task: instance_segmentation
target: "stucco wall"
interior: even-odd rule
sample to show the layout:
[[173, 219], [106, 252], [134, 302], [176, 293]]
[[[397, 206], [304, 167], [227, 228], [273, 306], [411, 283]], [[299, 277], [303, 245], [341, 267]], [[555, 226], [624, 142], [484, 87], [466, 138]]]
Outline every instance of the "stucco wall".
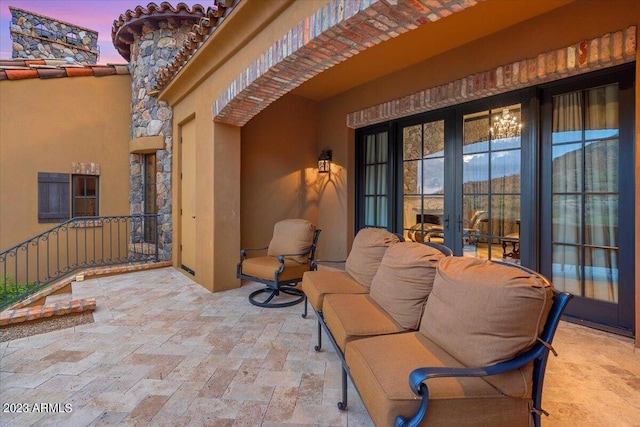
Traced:
[[[245, 209], [241, 204], [240, 171], [261, 167], [241, 159], [241, 128], [214, 122], [211, 115], [212, 102], [250, 63], [288, 30], [320, 7], [327, 0], [312, 0], [301, 2], [271, 0], [258, 2], [241, 2], [228, 20], [221, 25], [191, 60], [192, 64], [160, 94], [160, 99], [165, 100], [173, 106], [174, 122], [174, 134], [180, 134], [180, 124], [196, 118], [196, 192], [198, 196], [196, 208], [196, 263], [194, 280], [209, 290], [218, 291], [240, 286], [240, 282], [235, 276], [242, 236], [256, 235], [256, 230], [272, 232], [274, 220], [269, 216], [258, 216], [252, 221], [241, 221], [241, 214]], [[296, 168], [303, 168], [317, 159], [316, 148], [307, 146], [309, 138], [306, 137], [297, 153], [302, 155], [294, 160]], [[179, 246], [181, 237], [179, 208], [173, 210], [174, 235], [173, 260], [175, 266], [180, 267], [180, 253]], [[271, 201], [274, 206], [289, 204], [296, 193], [284, 191]], [[181, 158], [177, 151], [173, 157], [173, 181], [178, 183]], [[174, 186], [174, 199], [180, 203], [181, 197], [178, 186]], [[297, 134], [309, 135], [309, 130], [303, 130]], [[274, 137], [265, 134], [267, 143]], [[294, 204], [303, 203], [296, 200]], [[312, 122], [306, 126], [314, 126]]]
[[129, 75], [103, 77], [79, 77], [42, 80], [32, 79], [0, 82], [0, 110], [2, 114], [2, 122], [0, 128], [0, 250], [5, 249], [47, 229], [55, 224], [38, 224], [38, 172], [72, 173], [71, 162], [100, 163], [99, 215], [129, 215], [128, 197], [129, 191], [128, 152], [130, 117], [131, 79]]
[[288, 218], [304, 218], [318, 225], [318, 207], [325, 182], [330, 176], [317, 173], [317, 161], [319, 153], [316, 148], [318, 128], [317, 105], [314, 101], [292, 95], [288, 95], [275, 102], [270, 108], [243, 127], [241, 133], [241, 208], [241, 247], [263, 247], [269, 243], [273, 230], [273, 224], [280, 220]]

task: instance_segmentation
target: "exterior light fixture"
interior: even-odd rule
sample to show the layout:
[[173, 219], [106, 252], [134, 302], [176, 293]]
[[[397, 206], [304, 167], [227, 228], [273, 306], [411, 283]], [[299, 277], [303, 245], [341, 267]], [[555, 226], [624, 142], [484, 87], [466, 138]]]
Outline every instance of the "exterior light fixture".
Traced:
[[318, 160], [318, 172], [321, 173], [329, 173], [330, 171], [330, 166], [332, 158], [332, 150], [323, 150], [320, 154]]

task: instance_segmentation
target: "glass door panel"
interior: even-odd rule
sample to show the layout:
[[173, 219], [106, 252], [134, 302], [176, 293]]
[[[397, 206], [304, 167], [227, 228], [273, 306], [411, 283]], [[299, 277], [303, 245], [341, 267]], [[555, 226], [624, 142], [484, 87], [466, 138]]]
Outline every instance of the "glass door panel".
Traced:
[[614, 303], [618, 303], [618, 260], [619, 238], [618, 234], [619, 200], [618, 188], [619, 176], [618, 83], [554, 96], [552, 100], [552, 233], [553, 258], [552, 265], [552, 281], [556, 287], [582, 297]]
[[403, 173], [403, 230], [405, 239], [420, 242], [431, 241], [443, 243], [444, 238], [444, 183], [445, 179], [444, 136], [444, 120], [437, 120], [404, 127], [402, 131]]
[[521, 106], [517, 104], [497, 109], [479, 112], [463, 116], [462, 181], [462, 211], [459, 217], [463, 255], [485, 259], [506, 259], [519, 262], [520, 256], [520, 203], [521, 181]]
[[388, 186], [389, 178], [388, 154], [389, 152], [387, 131], [378, 133], [366, 135], [364, 142], [365, 163], [364, 166], [364, 227], [388, 228], [389, 224], [389, 190]]

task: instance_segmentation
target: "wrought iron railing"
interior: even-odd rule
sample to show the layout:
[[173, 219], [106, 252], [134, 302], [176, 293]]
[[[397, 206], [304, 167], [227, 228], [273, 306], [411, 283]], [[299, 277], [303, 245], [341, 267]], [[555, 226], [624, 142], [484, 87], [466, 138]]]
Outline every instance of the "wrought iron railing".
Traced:
[[158, 221], [156, 213], [143, 215], [86, 217], [75, 217], [0, 253], [0, 310], [37, 292], [53, 282], [81, 269], [101, 266], [158, 261]]

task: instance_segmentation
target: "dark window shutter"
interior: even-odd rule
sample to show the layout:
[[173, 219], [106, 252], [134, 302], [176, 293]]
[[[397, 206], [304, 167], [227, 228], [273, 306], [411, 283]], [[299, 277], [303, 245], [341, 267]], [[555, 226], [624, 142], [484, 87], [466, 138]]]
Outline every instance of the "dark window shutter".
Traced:
[[70, 218], [70, 175], [59, 173], [38, 173], [38, 221], [41, 223], [58, 222], [62, 222]]

